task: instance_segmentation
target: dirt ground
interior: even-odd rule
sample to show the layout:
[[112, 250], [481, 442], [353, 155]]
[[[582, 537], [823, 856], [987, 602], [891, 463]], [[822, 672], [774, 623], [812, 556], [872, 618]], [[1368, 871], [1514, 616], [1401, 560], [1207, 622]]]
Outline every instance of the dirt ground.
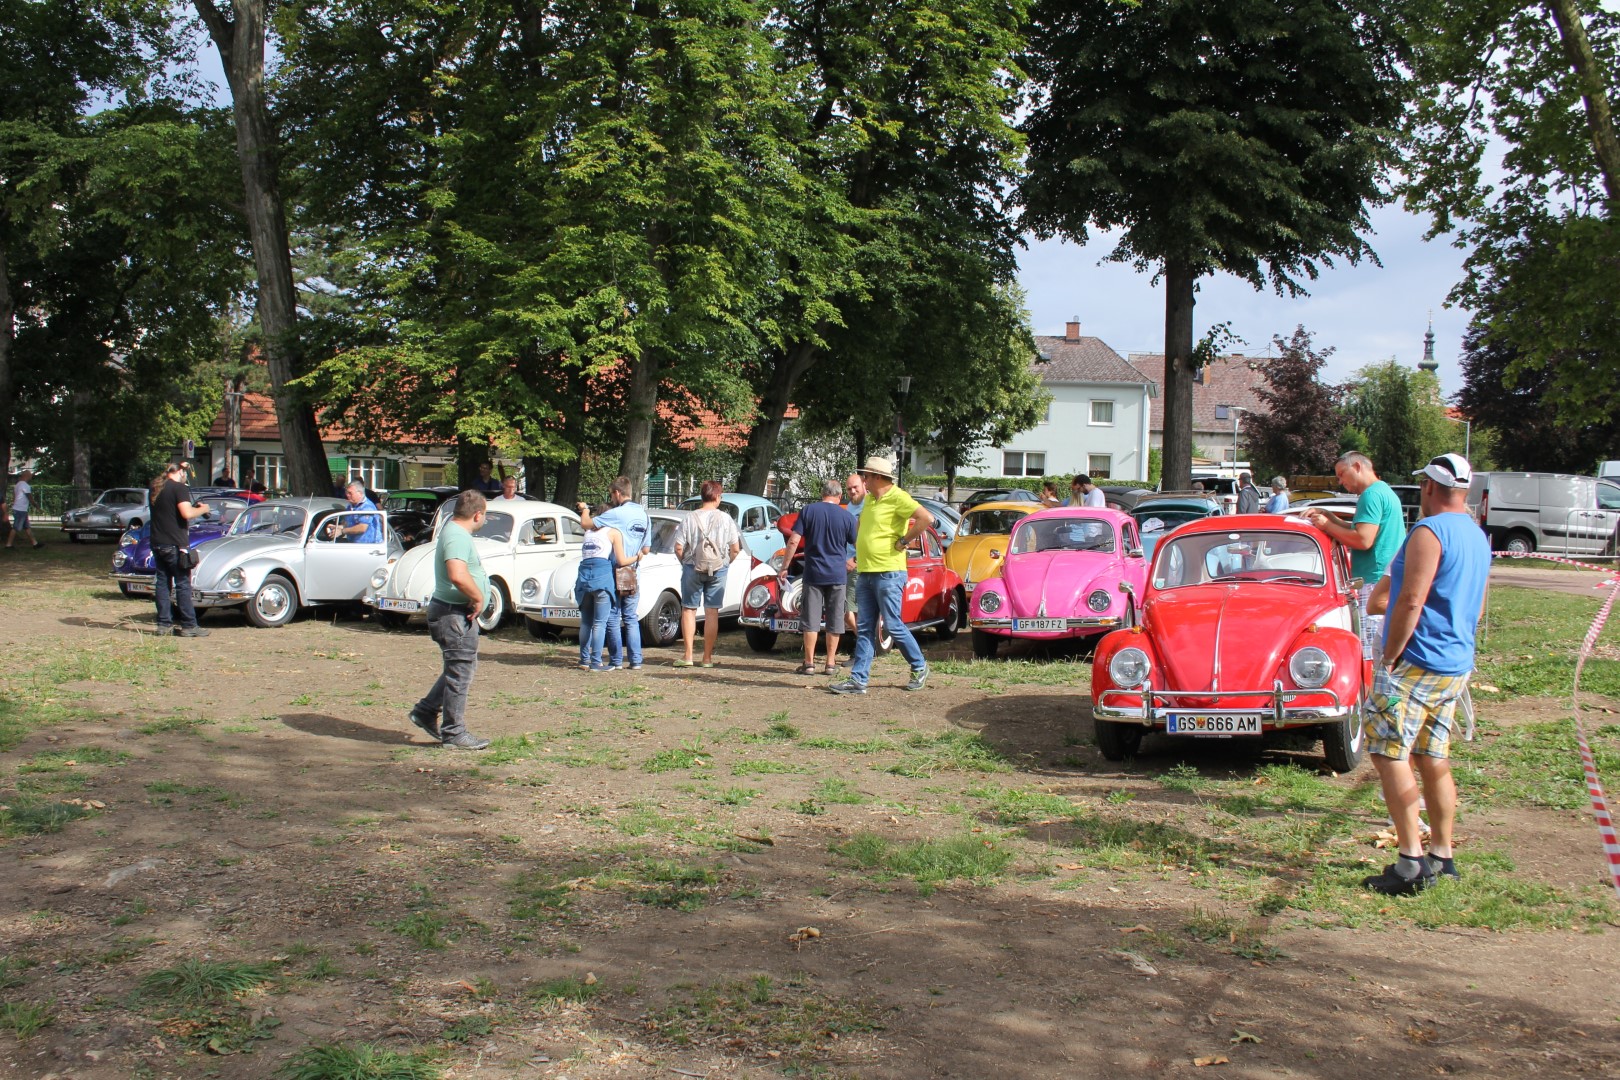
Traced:
[[[420, 626], [390, 632], [352, 615], [309, 615], [280, 630], [252, 630], [237, 614], [211, 614], [208, 639], [157, 642], [148, 608], [105, 587], [106, 546], [62, 555], [49, 571], [20, 573], [22, 555], [0, 564], [0, 632], [12, 711], [51, 710], [0, 758], [0, 803], [41, 781], [92, 812], [59, 830], [0, 841], [0, 999], [47, 1005], [52, 1021], [23, 1041], [0, 1030], [0, 1073], [20, 1078], [267, 1077], [311, 1044], [362, 1043], [432, 1055], [445, 1077], [1106, 1077], [1163, 1073], [1260, 1076], [1620, 1076], [1620, 933], [1587, 812], [1496, 804], [1464, 818], [1462, 856], [1487, 847], [1512, 857], [1514, 883], [1579, 899], [1589, 913], [1565, 928], [1420, 927], [1401, 899], [1363, 906], [1353, 919], [1298, 906], [1319, 856], [1377, 871], [1382, 815], [1366, 797], [1371, 769], [1327, 781], [1343, 792], [1348, 840], [1304, 841], [1297, 859], [1233, 841], [1211, 863], [1155, 859], [1150, 844], [1098, 856], [1064, 815], [1033, 812], [1014, 827], [986, 812], [984, 785], [1062, 799], [1133, 836], [1224, 842], [1198, 795], [1165, 786], [1167, 774], [1250, 784], [1260, 764], [1313, 757], [1151, 741], [1132, 764], [1107, 764], [1090, 744], [1086, 665], [1069, 655], [974, 665], [965, 641], [924, 643], [939, 671], [923, 693], [905, 694], [899, 660], [884, 658], [865, 698], [837, 698], [791, 671], [795, 653], [755, 654], [729, 629], [715, 670], [677, 670], [654, 648], [644, 671], [594, 674], [573, 669], [573, 642], [533, 641], [520, 624], [485, 639], [473, 695], [472, 729], [497, 740], [498, 759], [429, 747], [405, 714], [437, 672], [437, 653]], [[864, 836], [899, 844], [962, 835], [1013, 856], [999, 874], [927, 887], [862, 869], [834, 847]], [[143, 978], [189, 959], [267, 964], [276, 977], [214, 1012], [236, 1024], [209, 1047], [205, 1021], [141, 989]], [[1559, 701], [1518, 700], [1481, 717], [1495, 729], [1567, 715]], [[994, 759], [982, 769], [940, 750], [972, 744]]]

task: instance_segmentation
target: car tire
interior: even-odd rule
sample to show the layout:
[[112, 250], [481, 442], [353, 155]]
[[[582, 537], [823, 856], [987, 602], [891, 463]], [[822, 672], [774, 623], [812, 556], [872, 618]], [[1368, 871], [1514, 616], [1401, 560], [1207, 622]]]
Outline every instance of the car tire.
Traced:
[[283, 626], [291, 621], [299, 609], [296, 588], [290, 579], [280, 574], [273, 574], [267, 576], [253, 596], [246, 603], [246, 616], [251, 625], [261, 628], [274, 628]]
[[525, 616], [524, 622], [528, 635], [532, 638], [538, 640], [554, 640], [558, 635], [557, 629], [549, 624], [533, 617]]
[[775, 648], [778, 637], [777, 632], [758, 627], [749, 626], [744, 628], [746, 641], [752, 650], [759, 653], [771, 653]]
[[1502, 550], [1516, 554], [1532, 554], [1536, 549], [1534, 538], [1531, 534], [1522, 530], [1514, 530], [1506, 534], [1502, 544]]
[[1145, 731], [1142, 725], [1095, 719], [1094, 724], [1095, 739], [1102, 756], [1108, 761], [1117, 762], [1136, 757]]
[[643, 643], [665, 648], [673, 645], [680, 635], [680, 621], [681, 611], [679, 597], [673, 591], [663, 591], [641, 622]]
[[491, 633], [498, 629], [510, 610], [510, 605], [505, 586], [499, 579], [491, 579], [489, 593], [484, 607], [476, 620], [481, 633]]
[[936, 626], [936, 634], [939, 640], [946, 641], [954, 639], [964, 622], [967, 603], [964, 592], [960, 587], [951, 591], [944, 620]]
[[70, 543], [78, 543], [82, 542], [81, 534], [71, 532], [67, 534]]
[[1322, 742], [1325, 762], [1328, 768], [1336, 774], [1347, 774], [1359, 767], [1365, 756], [1365, 733], [1361, 708], [1357, 709], [1338, 721], [1321, 726]]
[[974, 628], [971, 632], [972, 649], [975, 657], [981, 659], [992, 659], [996, 658], [1000, 642], [1000, 638], [985, 631]]
[[409, 615], [401, 612], [376, 610], [373, 615], [380, 626], [390, 629], [400, 629], [406, 626], [409, 620]]

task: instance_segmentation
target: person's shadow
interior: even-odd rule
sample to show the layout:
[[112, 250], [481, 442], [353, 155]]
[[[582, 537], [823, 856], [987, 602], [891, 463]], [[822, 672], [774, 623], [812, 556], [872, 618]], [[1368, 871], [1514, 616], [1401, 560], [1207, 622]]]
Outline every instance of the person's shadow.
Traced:
[[287, 726], [310, 735], [364, 742], [395, 745], [411, 742], [412, 732], [396, 728], [376, 728], [350, 720], [319, 713], [283, 714], [279, 719]]

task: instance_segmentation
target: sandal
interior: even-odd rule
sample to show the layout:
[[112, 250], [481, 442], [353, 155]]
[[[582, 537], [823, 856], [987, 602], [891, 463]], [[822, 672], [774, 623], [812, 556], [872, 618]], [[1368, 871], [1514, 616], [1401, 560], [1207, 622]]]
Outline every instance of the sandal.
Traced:
[[837, 674], [839, 670], [839, 666], [835, 664], [827, 664], [822, 673], [827, 676], [833, 676]]
[[806, 676], [817, 674], [817, 667], [812, 663], [803, 663], [795, 669], [795, 674]]
[[677, 659], [673, 661], [672, 666], [679, 668], [690, 668], [696, 666], [692, 660], [682, 659]]

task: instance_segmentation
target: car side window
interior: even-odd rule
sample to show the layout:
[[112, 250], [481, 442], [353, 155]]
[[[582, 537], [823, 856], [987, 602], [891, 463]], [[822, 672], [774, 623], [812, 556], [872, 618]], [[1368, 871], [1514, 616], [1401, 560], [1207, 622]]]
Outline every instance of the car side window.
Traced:
[[570, 518], [564, 518], [562, 522], [562, 533], [565, 543], [574, 544], [583, 544], [584, 529], [578, 522]]
[[766, 515], [769, 526], [776, 526], [779, 518], [782, 516], [780, 510], [774, 506], [768, 506], [764, 508]]
[[925, 532], [919, 536], [922, 541], [924, 554], [930, 557], [938, 557], [940, 554], [940, 549], [934, 536], [931, 533]]
[[759, 507], [751, 507], [744, 514], [742, 518], [741, 529], [746, 532], [761, 531], [766, 527], [763, 509]]
[[1605, 510], [1620, 510], [1620, 485], [1602, 482], [1597, 485], [1597, 499], [1599, 508]]
[[558, 532], [556, 519], [545, 518], [531, 520], [524, 525], [520, 537], [520, 542], [532, 545], [550, 545], [558, 543]]

